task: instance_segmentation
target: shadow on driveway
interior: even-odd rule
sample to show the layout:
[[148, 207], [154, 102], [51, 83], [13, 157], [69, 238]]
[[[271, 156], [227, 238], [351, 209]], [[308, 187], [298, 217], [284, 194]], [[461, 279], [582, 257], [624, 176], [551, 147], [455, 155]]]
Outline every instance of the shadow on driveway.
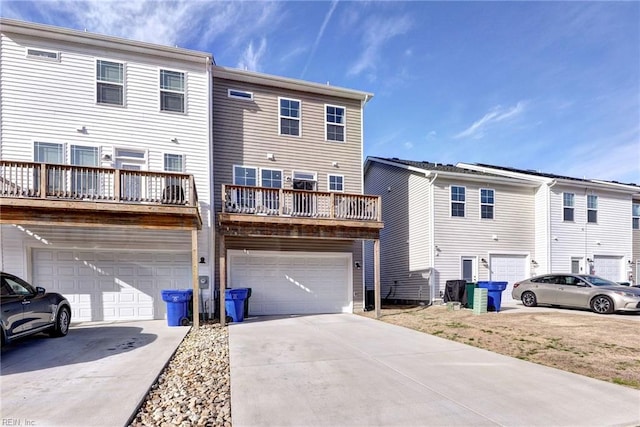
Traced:
[[4, 346], [1, 353], [2, 362], [0, 372], [2, 376], [94, 361], [130, 351], [147, 345], [157, 340], [157, 335], [143, 332], [143, 328], [130, 326], [104, 325], [105, 326], [72, 327], [66, 337], [52, 338], [45, 334], [39, 334], [16, 341]]

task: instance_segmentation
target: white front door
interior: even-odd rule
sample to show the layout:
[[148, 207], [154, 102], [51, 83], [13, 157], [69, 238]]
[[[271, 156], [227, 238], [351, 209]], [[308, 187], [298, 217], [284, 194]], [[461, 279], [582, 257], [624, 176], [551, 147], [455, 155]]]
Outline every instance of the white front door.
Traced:
[[512, 293], [514, 283], [527, 278], [526, 260], [526, 256], [520, 255], [503, 255], [490, 255], [490, 281], [502, 281], [508, 283], [507, 287], [502, 294], [502, 302], [513, 302]]
[[299, 252], [245, 251], [229, 250], [228, 255], [228, 288], [252, 288], [248, 311], [252, 315], [303, 314], [352, 312], [352, 276], [351, 263], [352, 257], [350, 253], [321, 253]]

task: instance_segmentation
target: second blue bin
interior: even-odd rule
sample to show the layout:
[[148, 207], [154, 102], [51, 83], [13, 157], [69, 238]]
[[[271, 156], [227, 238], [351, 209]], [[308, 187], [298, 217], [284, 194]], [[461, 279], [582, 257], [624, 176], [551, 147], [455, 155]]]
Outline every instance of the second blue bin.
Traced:
[[476, 284], [480, 288], [486, 288], [488, 297], [488, 309], [492, 309], [499, 313], [501, 307], [501, 297], [502, 293], [506, 288], [509, 282], [487, 281], [481, 281]]

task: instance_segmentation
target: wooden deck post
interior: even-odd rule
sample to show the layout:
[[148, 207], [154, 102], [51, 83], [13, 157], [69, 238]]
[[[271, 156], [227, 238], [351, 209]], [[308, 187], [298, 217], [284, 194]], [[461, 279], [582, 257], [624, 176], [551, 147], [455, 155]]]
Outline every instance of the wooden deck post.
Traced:
[[220, 308], [219, 306], [220, 322], [221, 326], [225, 326], [226, 324], [225, 298], [226, 282], [226, 256], [225, 237], [222, 233], [219, 236], [219, 284], [220, 282], [219, 291], [219, 298]]
[[39, 185], [40, 191], [40, 196], [43, 200], [47, 198], [47, 181], [48, 181], [46, 164], [41, 162], [40, 167]]
[[380, 240], [376, 239], [374, 242], [374, 289], [375, 303], [374, 301], [375, 309], [375, 317], [380, 319], [381, 299], [381, 295], [380, 272]]
[[199, 291], [198, 262], [198, 252], [197, 229], [193, 229], [191, 232], [192, 250], [192, 276], [193, 298], [193, 304], [192, 308], [193, 312], [193, 325], [195, 329], [199, 328], [200, 324], [200, 311], [199, 306], [200, 302], [199, 297], [200, 292]]

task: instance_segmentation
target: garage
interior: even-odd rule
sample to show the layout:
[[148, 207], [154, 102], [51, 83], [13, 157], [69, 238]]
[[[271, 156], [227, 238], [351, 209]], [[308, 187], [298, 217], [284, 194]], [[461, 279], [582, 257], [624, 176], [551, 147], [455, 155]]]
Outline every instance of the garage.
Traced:
[[508, 282], [508, 286], [502, 294], [502, 301], [507, 302], [514, 301], [511, 295], [514, 283], [515, 283], [528, 277], [527, 270], [527, 255], [490, 255], [490, 281], [501, 281]]
[[618, 281], [622, 280], [622, 261], [623, 257], [619, 256], [603, 256], [595, 255], [593, 264], [594, 270], [594, 274], [603, 278], [614, 281]]
[[352, 288], [351, 253], [282, 252], [229, 250], [227, 255], [228, 265], [228, 287], [248, 287], [253, 290], [249, 302], [250, 315], [312, 314], [352, 312]]
[[191, 288], [191, 252], [159, 252], [139, 251], [133, 252], [111, 251], [32, 249], [33, 283], [44, 287], [49, 291], [62, 293], [71, 303], [73, 321], [104, 321], [164, 319], [166, 313], [165, 304], [161, 298], [161, 289], [182, 289]]

